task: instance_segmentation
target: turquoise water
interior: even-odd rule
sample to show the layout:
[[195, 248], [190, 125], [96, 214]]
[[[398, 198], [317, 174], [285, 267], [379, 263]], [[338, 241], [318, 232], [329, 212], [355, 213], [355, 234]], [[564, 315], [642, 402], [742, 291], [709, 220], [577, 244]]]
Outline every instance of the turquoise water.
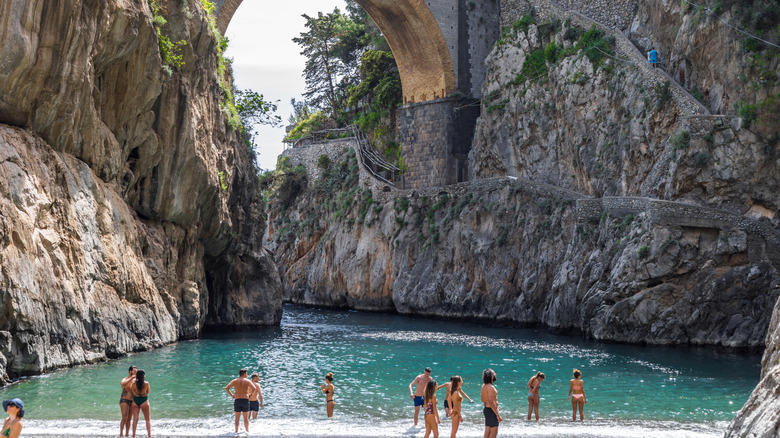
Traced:
[[[117, 435], [119, 383], [131, 363], [145, 370], [151, 386], [152, 435], [223, 435], [233, 433], [231, 401], [223, 389], [242, 366], [260, 374], [266, 406], [250, 427], [251, 436], [422, 436], [424, 430], [412, 428], [412, 409], [407, 385], [427, 366], [433, 367], [433, 377], [441, 382], [456, 374], [463, 376], [465, 392], [478, 402], [464, 405], [465, 422], [457, 436], [481, 436], [484, 426], [479, 397], [482, 370], [488, 366], [496, 370], [499, 400], [504, 418], [499, 436], [720, 436], [759, 379], [759, 356], [722, 353], [709, 350], [650, 348], [589, 342], [573, 337], [554, 336], [542, 330], [493, 328], [472, 324], [349, 311], [318, 310], [287, 305], [281, 326], [248, 332], [216, 334], [103, 364], [79, 367], [33, 378], [2, 390], [4, 399], [19, 397], [25, 401], [27, 434], [56, 434]], [[566, 400], [571, 369], [581, 368], [588, 398], [585, 424], [571, 425], [571, 404]], [[538, 370], [548, 375], [541, 388], [541, 423], [526, 423], [525, 383]], [[328, 421], [319, 385], [328, 371], [335, 374], [336, 416]], [[449, 436], [450, 423], [441, 410], [441, 436]]]

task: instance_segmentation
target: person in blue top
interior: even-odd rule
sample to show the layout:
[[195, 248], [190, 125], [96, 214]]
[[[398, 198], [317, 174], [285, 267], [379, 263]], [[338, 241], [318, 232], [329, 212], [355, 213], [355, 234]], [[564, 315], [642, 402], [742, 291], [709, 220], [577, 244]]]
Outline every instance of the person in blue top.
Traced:
[[656, 48], [651, 48], [651, 52], [650, 50], [647, 55], [648, 56], [648, 60], [655, 69], [657, 67], [658, 59], [658, 52], [654, 49]]

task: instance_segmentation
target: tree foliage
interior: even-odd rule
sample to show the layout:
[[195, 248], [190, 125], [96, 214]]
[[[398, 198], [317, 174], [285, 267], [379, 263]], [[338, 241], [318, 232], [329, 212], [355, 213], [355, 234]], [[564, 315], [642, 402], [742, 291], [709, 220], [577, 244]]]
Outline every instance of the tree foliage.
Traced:
[[329, 109], [334, 118], [338, 110], [337, 90], [339, 81], [345, 76], [348, 70], [341, 57], [345, 56], [345, 49], [342, 43], [342, 38], [350, 32], [350, 24], [348, 18], [340, 12], [338, 8], [334, 8], [333, 12], [326, 14], [319, 12], [315, 18], [305, 14], [301, 15], [306, 19], [306, 32], [302, 32], [299, 37], [293, 38], [293, 41], [302, 47], [301, 53], [307, 60], [304, 71], [307, 91], [303, 95], [311, 105], [323, 109]]
[[279, 126], [281, 123], [281, 117], [276, 115], [277, 107], [277, 103], [268, 101], [260, 94], [250, 89], [244, 90], [236, 89], [234, 93], [236, 111], [243, 127], [243, 132], [244, 140], [253, 151], [258, 146], [254, 143], [256, 136], [255, 125], [262, 125]]

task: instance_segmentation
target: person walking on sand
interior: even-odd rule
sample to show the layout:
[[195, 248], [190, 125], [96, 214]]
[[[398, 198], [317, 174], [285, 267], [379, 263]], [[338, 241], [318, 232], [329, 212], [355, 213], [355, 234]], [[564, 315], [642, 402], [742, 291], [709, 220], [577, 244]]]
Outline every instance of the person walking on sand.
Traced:
[[424, 438], [428, 438], [433, 431], [433, 438], [438, 438], [438, 424], [440, 424], [440, 420], [437, 407], [437, 399], [435, 395], [437, 385], [437, 381], [430, 379], [426, 385], [424, 399], [425, 407], [424, 418], [426, 430]]
[[263, 405], [262, 389], [259, 383], [259, 374], [253, 373], [251, 376], [251, 381], [255, 388], [255, 390], [250, 394], [249, 399], [249, 404], [250, 414], [252, 419], [256, 419], [258, 415], [260, 409]]
[[647, 54], [648, 60], [650, 64], [651, 64], [653, 68], [656, 68], [658, 63], [658, 53], [655, 49], [654, 46]]
[[0, 432], [1, 437], [17, 438], [20, 436], [23, 426], [22, 419], [24, 415], [24, 405], [21, 399], [17, 398], [10, 400], [6, 400], [2, 402], [3, 407], [9, 416], [5, 420], [2, 427], [2, 432]]
[[[249, 397], [256, 388], [252, 382], [247, 378], [247, 370], [242, 368], [239, 372], [239, 377], [231, 381], [225, 388], [226, 392], [234, 399], [235, 425], [235, 432], [238, 433], [240, 418], [243, 416], [246, 433], [249, 433], [249, 412], [250, 410]], [[234, 392], [230, 391], [234, 388]]]
[[569, 395], [567, 399], [571, 398], [573, 411], [572, 422], [576, 421], [577, 408], [579, 408], [580, 417], [580, 421], [583, 422], [583, 412], [584, 406], [587, 402], [584, 390], [584, 383], [581, 379], [581, 372], [577, 369], [573, 369], [573, 376], [574, 378], [570, 380], [570, 386]]
[[483, 385], [481, 391], [481, 400], [484, 405], [483, 413], [485, 417], [485, 429], [483, 438], [493, 438], [497, 437], [499, 423], [503, 420], [499, 413], [500, 409], [497, 400], [497, 391], [494, 386], [496, 379], [496, 375], [494, 371], [489, 368], [483, 371]]
[[[418, 375], [409, 385], [409, 390], [410, 396], [414, 403], [415, 410], [414, 417], [414, 425], [417, 426], [420, 407], [424, 402], [424, 395], [427, 384], [431, 379], [431, 375], [432, 371], [430, 367], [426, 367], [423, 374]], [[411, 388], [416, 384], [416, 389]]]
[[325, 385], [320, 385], [322, 391], [326, 396], [326, 407], [327, 417], [330, 418], [333, 416], [334, 406], [335, 408], [334, 394], [333, 375], [330, 371], [325, 377], [326, 383]]
[[532, 411], [535, 415], [536, 421], [539, 421], [539, 414], [538, 410], [540, 401], [540, 395], [539, 390], [542, 382], [545, 378], [544, 373], [538, 372], [535, 376], [530, 379], [527, 385], [529, 390], [527, 398], [528, 398], [529, 407], [527, 419], [530, 421], [531, 419]]
[[[450, 381], [443, 384], [437, 386], [437, 391], [442, 388], [446, 388], [446, 395], [444, 403], [445, 413], [447, 417], [451, 417], [451, 391], [452, 385], [455, 379], [460, 379], [460, 376], [451, 376]], [[473, 400], [463, 391], [461, 386], [459, 390], [460, 395], [464, 397], [473, 403]]]
[[132, 399], [131, 388], [135, 378], [137, 367], [133, 366], [130, 366], [128, 372], [128, 376], [124, 377], [120, 382], [122, 390], [119, 404], [121, 412], [120, 431], [119, 437], [123, 436], [123, 429], [125, 437], [129, 436], [131, 417], [130, 412], [133, 401]]
[[149, 382], [145, 381], [145, 371], [140, 369], [136, 371], [134, 382], [131, 386], [131, 393], [133, 396], [133, 404], [131, 407], [131, 414], [133, 421], [132, 425], [133, 437], [137, 436], [136, 435], [137, 424], [139, 420], [141, 411], [143, 412], [145, 420], [147, 432], [147, 436], [151, 437], [151, 430], [150, 405], [148, 400], [148, 396], [150, 392], [150, 386]]
[[453, 376], [448, 391], [448, 395], [450, 399], [452, 426], [450, 438], [455, 438], [460, 424], [463, 422], [462, 409], [462, 401], [464, 397], [468, 398], [462, 390], [462, 378], [459, 376]]

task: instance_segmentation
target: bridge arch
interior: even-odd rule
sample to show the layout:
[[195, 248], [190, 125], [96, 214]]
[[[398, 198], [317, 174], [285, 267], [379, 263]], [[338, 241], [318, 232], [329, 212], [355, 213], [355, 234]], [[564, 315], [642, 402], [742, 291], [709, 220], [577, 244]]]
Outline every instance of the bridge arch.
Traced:
[[[423, 0], [355, 0], [372, 18], [386, 38], [396, 60], [401, 78], [404, 103], [412, 103], [432, 100], [444, 97], [455, 91], [457, 85], [452, 60], [444, 37], [435, 18]], [[243, 0], [217, 0], [218, 11], [217, 22], [220, 31], [224, 34], [230, 22]]]

